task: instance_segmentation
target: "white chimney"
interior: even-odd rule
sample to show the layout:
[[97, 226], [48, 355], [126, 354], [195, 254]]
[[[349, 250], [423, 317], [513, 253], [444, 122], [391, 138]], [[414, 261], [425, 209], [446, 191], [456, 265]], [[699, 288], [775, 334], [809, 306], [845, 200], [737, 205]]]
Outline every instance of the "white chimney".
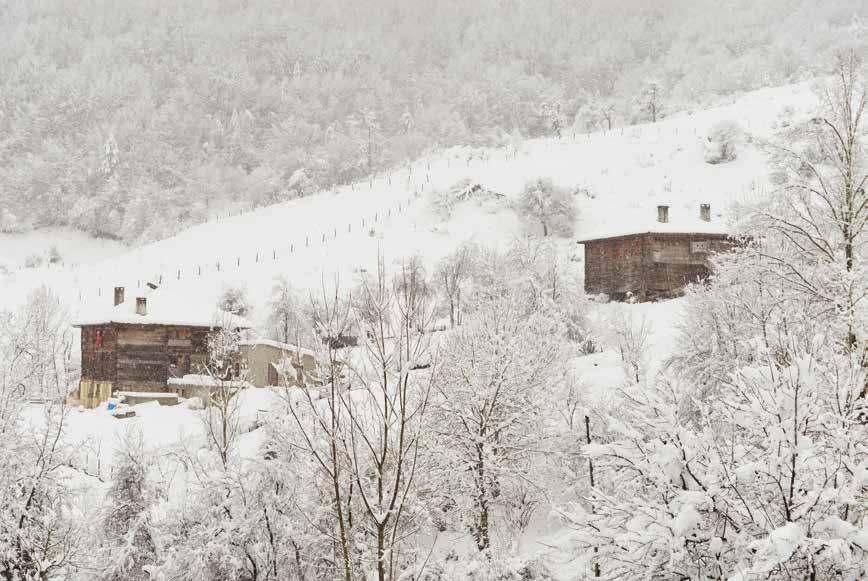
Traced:
[[668, 223], [668, 211], [669, 207], [666, 205], [657, 205], [658, 217], [658, 222], [663, 223]]
[[146, 297], [137, 297], [136, 302], [136, 314], [143, 316], [147, 315], [147, 301]]

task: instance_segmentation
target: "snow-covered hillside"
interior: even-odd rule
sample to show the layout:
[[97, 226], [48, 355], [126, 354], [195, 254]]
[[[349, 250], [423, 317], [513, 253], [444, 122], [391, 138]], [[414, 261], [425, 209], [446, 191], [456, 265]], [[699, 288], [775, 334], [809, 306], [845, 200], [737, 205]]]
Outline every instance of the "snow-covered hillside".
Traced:
[[[67, 303], [72, 313], [81, 316], [111, 300], [113, 286], [140, 288], [150, 279], [198, 301], [214, 302], [224, 283], [245, 283], [255, 306], [262, 306], [276, 276], [285, 276], [297, 289], [314, 288], [337, 275], [344, 285], [352, 284], [355, 271], [372, 267], [380, 249], [389, 263], [414, 252], [431, 262], [469, 238], [490, 245], [502, 245], [521, 233], [520, 221], [508, 204], [490, 205], [464, 204], [444, 223], [431, 208], [431, 195], [467, 178], [497, 192], [513, 197], [531, 177], [550, 177], [559, 185], [579, 190], [577, 237], [601, 230], [639, 226], [654, 219], [654, 205], [668, 203], [672, 220], [694, 219], [699, 203], [712, 203], [713, 220], [727, 220], [730, 201], [756, 195], [766, 187], [766, 157], [756, 143], [772, 135], [782, 119], [806, 115], [814, 101], [808, 85], [800, 84], [752, 92], [724, 106], [690, 114], [681, 114], [657, 123], [588, 134], [565, 133], [562, 139], [553, 138], [521, 141], [500, 149], [454, 148], [437, 153], [364, 183], [198, 225], [168, 239], [120, 253], [106, 245], [103, 260], [73, 266], [16, 270], [0, 278], [0, 307], [14, 306], [36, 285], [47, 284]], [[704, 162], [704, 139], [710, 127], [723, 120], [734, 120], [747, 133], [735, 162], [713, 165]], [[0, 257], [22, 255], [21, 242], [7, 236], [0, 238]], [[71, 246], [58, 239], [61, 254], [73, 252]]]

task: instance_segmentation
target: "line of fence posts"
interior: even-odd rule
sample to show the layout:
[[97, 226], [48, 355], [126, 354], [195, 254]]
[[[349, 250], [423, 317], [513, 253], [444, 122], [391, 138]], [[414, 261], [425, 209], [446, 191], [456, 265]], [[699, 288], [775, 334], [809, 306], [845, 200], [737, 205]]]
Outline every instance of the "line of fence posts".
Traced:
[[[414, 190], [413, 195], [408, 197], [406, 203], [408, 206], [414, 197], [418, 198], [424, 190], [425, 185], [423, 182], [419, 188]], [[222, 264], [219, 260], [215, 262], [215, 272], [222, 272]], [[196, 270], [197, 276], [202, 276], [203, 272], [202, 265], [197, 265]], [[181, 280], [182, 276], [182, 269], [178, 268], [176, 271], [176, 280]], [[403, 211], [404, 201], [398, 203], [397, 210], [399, 213]], [[272, 260], [277, 260], [277, 249], [272, 249]], [[156, 275], [159, 284], [162, 285], [163, 281], [163, 274]], [[254, 261], [259, 264], [260, 253], [256, 251]], [[240, 267], [241, 261], [240, 256], [236, 256], [236, 267]], [[374, 217], [374, 223], [378, 222], [379, 218], [379, 212], [375, 212]], [[309, 236], [305, 236], [305, 246], [309, 248]], [[347, 230], [348, 234], [352, 232], [352, 224], [348, 223]], [[387, 208], [387, 217], [391, 217], [392, 212], [392, 208]], [[361, 226], [364, 228], [366, 223], [364, 217], [361, 217]], [[336, 239], [338, 233], [337, 228], [333, 228], [333, 235]], [[323, 232], [321, 240], [324, 244], [327, 235]], [[101, 298], [101, 287], [97, 287], [97, 295]], [[83, 293], [78, 291], [79, 301], [83, 300]], [[430, 184], [430, 174], [426, 174], [426, 182]], [[290, 253], [294, 253], [294, 244], [290, 244]], [[141, 279], [137, 279], [137, 287], [141, 288]], [[427, 161], [427, 168], [430, 172], [430, 161]], [[373, 186], [373, 176], [371, 176], [370, 185]], [[228, 210], [228, 216], [232, 217], [232, 211]], [[409, 166], [409, 171], [412, 175], [412, 166]], [[391, 175], [389, 175], [389, 183], [391, 186]], [[354, 184], [351, 183], [351, 189], [354, 189]], [[447, 167], [450, 161], [447, 157]], [[470, 158], [467, 161], [469, 166]]]

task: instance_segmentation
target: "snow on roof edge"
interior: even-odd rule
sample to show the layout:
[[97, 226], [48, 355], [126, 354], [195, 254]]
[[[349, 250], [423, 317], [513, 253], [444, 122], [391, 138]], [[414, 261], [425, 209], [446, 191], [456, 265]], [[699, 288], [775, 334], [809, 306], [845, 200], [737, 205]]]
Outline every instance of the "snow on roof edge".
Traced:
[[711, 224], [707, 227], [696, 227], [665, 223], [660, 223], [659, 226], [641, 227], [632, 227], [616, 228], [608, 230], [602, 230], [589, 233], [576, 241], [581, 244], [606, 239], [638, 235], [655, 234], [692, 234], [729, 236], [732, 232], [725, 225], [719, 224]]
[[268, 339], [254, 339], [252, 340], [247, 340], [239, 341], [238, 345], [255, 347], [259, 345], [269, 346], [277, 349], [296, 352], [313, 356], [315, 356], [315, 352], [310, 349], [291, 344]]

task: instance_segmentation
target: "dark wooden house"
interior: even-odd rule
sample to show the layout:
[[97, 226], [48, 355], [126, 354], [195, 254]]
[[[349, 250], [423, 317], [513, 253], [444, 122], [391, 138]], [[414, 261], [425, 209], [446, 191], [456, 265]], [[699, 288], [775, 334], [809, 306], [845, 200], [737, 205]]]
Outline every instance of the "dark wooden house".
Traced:
[[142, 392], [165, 392], [168, 379], [195, 372], [207, 362], [209, 332], [227, 324], [237, 328], [250, 327], [247, 323], [238, 317], [208, 309], [203, 304], [190, 304], [162, 290], [151, 289], [130, 300], [125, 300], [123, 287], [115, 287], [113, 307], [103, 312], [84, 318], [75, 324], [81, 331], [81, 379], [79, 389], [79, 398], [85, 407], [95, 407], [119, 391]]
[[730, 250], [734, 243], [724, 227], [711, 223], [711, 212], [709, 204], [701, 204], [698, 221], [683, 220], [675, 223], [669, 223], [669, 206], [658, 206], [658, 219], [644, 227], [636, 229], [614, 230], [581, 240], [585, 250], [585, 291], [590, 294], [604, 294], [615, 300], [624, 300], [630, 297], [643, 301], [680, 295], [688, 284], [709, 276], [711, 266], [709, 260], [711, 254]]

